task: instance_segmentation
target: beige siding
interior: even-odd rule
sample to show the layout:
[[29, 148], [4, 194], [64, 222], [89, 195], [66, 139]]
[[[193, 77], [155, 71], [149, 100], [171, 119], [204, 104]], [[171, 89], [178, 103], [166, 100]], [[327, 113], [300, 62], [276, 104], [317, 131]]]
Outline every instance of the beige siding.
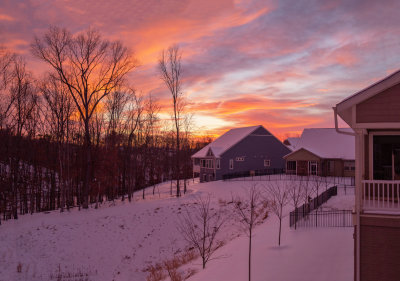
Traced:
[[313, 154], [305, 150], [302, 149], [290, 155], [286, 158], [286, 161], [299, 161], [297, 160], [306, 161], [320, 161], [320, 158]]
[[400, 122], [400, 116], [399, 112], [400, 104], [400, 84], [398, 84], [374, 96], [357, 105], [356, 108], [356, 123], [371, 123], [394, 122]]

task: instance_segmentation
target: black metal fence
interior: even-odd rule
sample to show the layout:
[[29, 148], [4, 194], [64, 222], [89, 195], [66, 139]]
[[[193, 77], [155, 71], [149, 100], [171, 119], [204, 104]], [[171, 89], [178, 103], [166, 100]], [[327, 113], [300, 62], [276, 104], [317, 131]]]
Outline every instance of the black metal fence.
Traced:
[[243, 178], [243, 180], [247, 180], [252, 178], [257, 177], [268, 175], [279, 175], [286, 176], [285, 173], [285, 169], [281, 168], [272, 168], [270, 169], [255, 170], [249, 171], [244, 171], [226, 174], [222, 175], [222, 179], [225, 180], [229, 180], [234, 179]]
[[249, 171], [245, 171], [226, 174], [222, 175], [222, 179], [225, 181], [259, 181], [282, 180], [291, 180], [314, 181], [319, 180], [320, 182], [332, 185], [340, 185], [346, 188], [355, 186], [355, 177], [332, 177], [310, 176], [305, 176], [290, 174], [286, 174], [285, 169], [277, 168], [274, 169], [266, 169]]
[[[315, 211], [306, 215], [301, 218], [303, 219], [296, 221], [296, 227], [352, 227], [352, 210], [336, 210], [334, 211]], [[296, 213], [291, 211], [290, 216], [290, 221], [294, 222], [296, 218]]]
[[[294, 211], [290, 212], [290, 227], [295, 226], [296, 228], [298, 222], [304, 218], [308, 218], [310, 213], [314, 210], [318, 209], [321, 205], [329, 200], [332, 196], [336, 196], [337, 194], [337, 186], [332, 186], [334, 187], [331, 187], [321, 194], [313, 199], [309, 200], [309, 202], [304, 204], [301, 206], [296, 208]], [[318, 226], [318, 220], [316, 217], [316, 225], [314, 226]]]

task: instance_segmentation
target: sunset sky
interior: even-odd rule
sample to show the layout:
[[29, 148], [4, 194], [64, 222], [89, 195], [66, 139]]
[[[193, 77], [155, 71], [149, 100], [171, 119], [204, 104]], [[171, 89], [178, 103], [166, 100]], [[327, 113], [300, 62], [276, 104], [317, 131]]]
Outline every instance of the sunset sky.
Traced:
[[199, 0], [61, 0], [0, 0], [0, 44], [26, 56], [29, 68], [39, 75], [46, 67], [31, 56], [29, 46], [35, 35], [41, 36], [51, 24], [65, 27], [74, 33], [92, 27], [111, 40], [120, 40], [134, 51], [141, 66], [130, 74], [130, 82], [140, 92], [151, 93], [165, 106], [163, 111], [167, 113], [170, 96], [157, 71], [157, 60], [162, 50], [175, 43], [179, 45], [183, 53], [182, 61], [184, 84], [183, 90], [189, 101], [188, 110], [195, 114], [196, 131], [206, 134], [220, 134], [229, 128], [250, 125], [263, 125], [281, 139], [299, 133], [306, 127], [333, 127], [332, 107], [346, 97], [400, 68], [400, 1], [378, 1], [374, 0], [354, 1], [295, 1]]

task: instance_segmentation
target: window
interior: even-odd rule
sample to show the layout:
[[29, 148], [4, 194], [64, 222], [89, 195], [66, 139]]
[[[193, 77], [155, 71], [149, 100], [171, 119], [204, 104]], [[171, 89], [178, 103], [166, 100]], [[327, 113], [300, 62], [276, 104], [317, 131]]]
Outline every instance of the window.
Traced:
[[373, 179], [378, 180], [396, 180], [400, 179], [400, 135], [373, 135], [373, 149], [372, 153], [373, 173]]
[[332, 160], [330, 160], [326, 163], [328, 163], [328, 173], [331, 175], [335, 174], [334, 173], [334, 161]]
[[290, 171], [296, 171], [296, 161], [288, 161], [287, 164], [287, 170]]
[[233, 159], [230, 159], [229, 162], [229, 169], [233, 170], [232, 169], [234, 168], [233, 163]]
[[236, 157], [236, 161], [244, 161], [244, 157], [243, 156], [241, 157]]
[[344, 161], [344, 170], [347, 171], [355, 171], [355, 161]]
[[201, 165], [199, 165], [203, 168], [207, 168], [211, 169], [214, 168], [214, 159], [201, 159], [200, 161]]
[[268, 159], [269, 160], [264, 160], [264, 167], [270, 167], [271, 163], [272, 162]]
[[220, 158], [216, 159], [216, 169], [220, 169], [220, 159], [218, 159]]

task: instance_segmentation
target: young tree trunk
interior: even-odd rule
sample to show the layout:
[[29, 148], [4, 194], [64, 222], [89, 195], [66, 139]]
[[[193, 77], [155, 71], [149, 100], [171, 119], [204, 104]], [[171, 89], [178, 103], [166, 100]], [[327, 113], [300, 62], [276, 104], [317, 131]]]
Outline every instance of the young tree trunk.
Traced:
[[89, 119], [85, 120], [85, 147], [86, 159], [85, 172], [83, 188], [83, 192], [82, 201], [83, 199], [82, 206], [85, 210], [86, 209], [88, 208], [89, 198], [89, 187], [91, 179], [91, 170], [90, 172], [91, 166], [91, 143], [90, 136]]
[[252, 245], [252, 228], [250, 228], [249, 241], [249, 247], [248, 264], [248, 281], [251, 281], [251, 261]]

